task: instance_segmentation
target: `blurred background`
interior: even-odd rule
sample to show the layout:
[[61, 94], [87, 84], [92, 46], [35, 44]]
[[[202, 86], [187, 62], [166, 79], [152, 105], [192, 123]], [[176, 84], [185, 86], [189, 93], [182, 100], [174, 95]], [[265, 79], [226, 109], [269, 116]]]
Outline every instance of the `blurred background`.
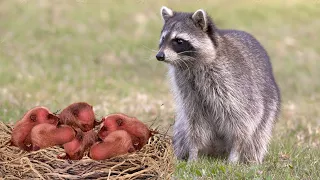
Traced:
[[235, 1], [227, 0], [192, 0], [187, 1], [179, 0], [161, 1], [134, 0], [130, 1], [120, 0], [116, 1], [100, 0], [0, 0], [0, 120], [6, 122], [14, 122], [23, 116], [24, 112], [37, 105], [47, 106], [50, 110], [55, 111], [61, 109], [74, 102], [85, 101], [93, 105], [98, 118], [114, 112], [121, 112], [134, 116], [151, 125], [167, 130], [174, 119], [174, 106], [167, 78], [167, 66], [163, 63], [159, 62], [155, 59], [162, 23], [160, 8], [164, 5], [175, 10], [193, 12], [203, 7], [216, 23], [219, 28], [237, 29], [246, 31], [254, 35], [265, 47], [271, 58], [275, 75], [282, 94], [282, 112], [276, 127], [273, 144], [280, 144], [285, 147], [308, 147], [312, 152], [320, 148], [320, 45], [319, 41], [320, 27], [320, 0], [297, 1], [299, 0], [270, 1], [250, 0]]

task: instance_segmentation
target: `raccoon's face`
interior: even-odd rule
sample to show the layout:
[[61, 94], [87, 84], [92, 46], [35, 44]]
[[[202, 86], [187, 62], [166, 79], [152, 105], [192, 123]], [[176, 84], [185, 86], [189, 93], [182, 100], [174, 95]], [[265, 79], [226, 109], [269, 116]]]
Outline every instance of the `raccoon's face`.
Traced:
[[211, 58], [215, 57], [215, 49], [214, 44], [210, 36], [214, 30], [214, 26], [210, 19], [203, 10], [199, 10], [194, 13], [175, 12], [170, 9], [166, 7], [161, 7], [161, 14], [164, 21], [164, 25], [161, 33], [159, 45], [159, 50], [156, 56], [157, 60], [167, 62], [167, 63], [181, 67], [185, 65], [192, 64], [195, 62], [204, 62]]

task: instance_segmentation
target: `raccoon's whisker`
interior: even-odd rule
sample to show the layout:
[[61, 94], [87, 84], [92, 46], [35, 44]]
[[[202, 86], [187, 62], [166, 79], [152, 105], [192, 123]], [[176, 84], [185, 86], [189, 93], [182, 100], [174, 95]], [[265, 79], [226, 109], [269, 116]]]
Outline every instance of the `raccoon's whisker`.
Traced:
[[[183, 64], [181, 62], [185, 63], [182, 61], [178, 63], [181, 65], [179, 66], [183, 67]], [[188, 67], [187, 68], [188, 70]]]
[[174, 65], [176, 65], [181, 68], [183, 68], [183, 65], [182, 67], [179, 61], [172, 61]]
[[173, 64], [179, 66], [181, 68], [180, 64], [176, 61], [172, 61]]
[[181, 54], [191, 52], [198, 52], [196, 51], [185, 51], [181, 52], [177, 53], [177, 54]]
[[186, 62], [185, 60], [181, 59], [179, 60], [186, 65], [187, 69], [189, 69], [189, 67]]
[[187, 60], [181, 59], [181, 63], [182, 62], [186, 65], [188, 73], [188, 77], [189, 76], [191, 75], [191, 71], [190, 67], [189, 67], [187, 62], [185, 61]]
[[[190, 68], [189, 67], [186, 62], [182, 59], [179, 59], [175, 61], [172, 61], [174, 65], [178, 66], [180, 69], [185, 69], [186, 70], [188, 74], [186, 75], [190, 76], [191, 72]], [[182, 64], [183, 63], [185, 64]]]
[[154, 55], [150, 55], [149, 57], [145, 57], [143, 58], [148, 60], [146, 61], [149, 61], [156, 58], [155, 57]]
[[143, 47], [153, 52], [158, 52], [158, 50], [148, 48], [147, 46], [143, 45]]

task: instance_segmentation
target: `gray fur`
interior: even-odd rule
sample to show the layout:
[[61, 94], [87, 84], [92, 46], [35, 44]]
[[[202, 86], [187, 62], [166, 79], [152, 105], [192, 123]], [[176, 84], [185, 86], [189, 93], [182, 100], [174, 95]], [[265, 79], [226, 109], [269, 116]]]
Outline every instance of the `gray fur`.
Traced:
[[[165, 61], [169, 67], [169, 76], [176, 104], [176, 117], [174, 127], [173, 143], [175, 153], [178, 159], [196, 160], [199, 155], [207, 155], [217, 157], [227, 157], [229, 162], [254, 162], [261, 163], [266, 153], [271, 136], [273, 127], [280, 110], [280, 93], [274, 78], [271, 64], [266, 51], [254, 37], [244, 31], [218, 29], [213, 23], [211, 19], [203, 10], [199, 10], [194, 13], [174, 12], [172, 16], [167, 15], [168, 8], [161, 8], [161, 15], [165, 14], [164, 21], [160, 43], [159, 52], [165, 52]], [[178, 53], [172, 49], [175, 38], [182, 38], [187, 38], [193, 48], [192, 52], [183, 51]]]

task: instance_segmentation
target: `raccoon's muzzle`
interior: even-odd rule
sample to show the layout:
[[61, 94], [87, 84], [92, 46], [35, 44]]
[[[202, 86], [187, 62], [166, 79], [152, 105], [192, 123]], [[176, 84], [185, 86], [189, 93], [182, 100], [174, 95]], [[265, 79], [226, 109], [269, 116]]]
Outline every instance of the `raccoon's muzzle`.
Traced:
[[165, 59], [165, 55], [163, 51], [159, 51], [156, 55], [156, 59], [159, 61], [164, 61]]

